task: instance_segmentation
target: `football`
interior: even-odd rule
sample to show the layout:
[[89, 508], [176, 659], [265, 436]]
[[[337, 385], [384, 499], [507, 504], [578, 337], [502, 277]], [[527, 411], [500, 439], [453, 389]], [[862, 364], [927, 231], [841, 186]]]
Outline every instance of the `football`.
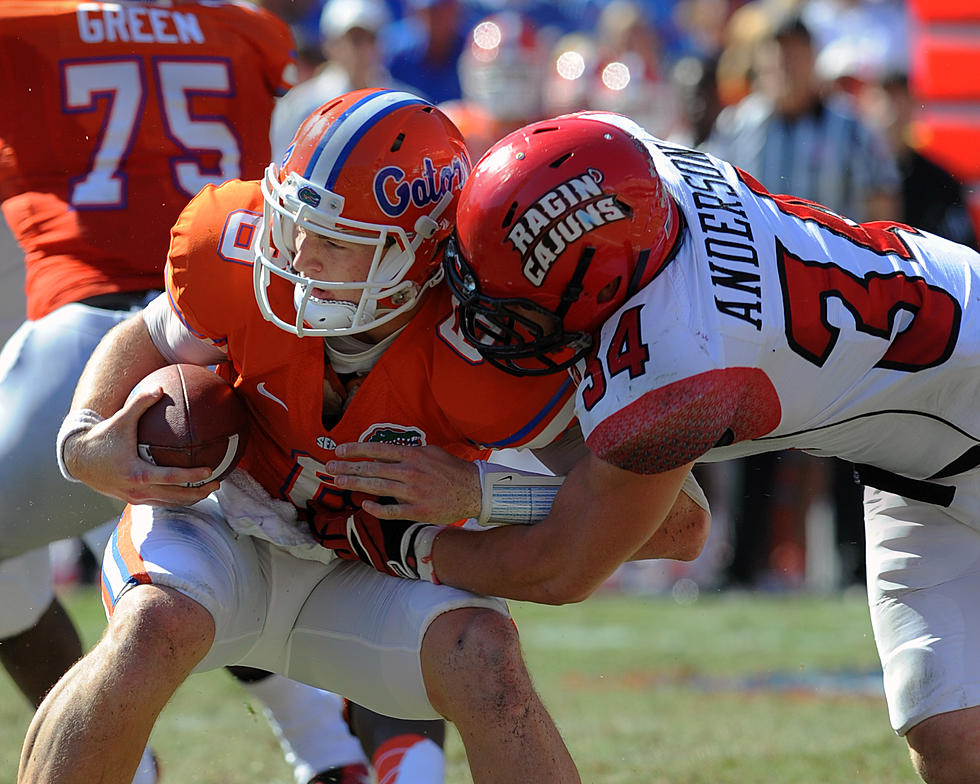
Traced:
[[159, 385], [163, 390], [163, 396], [143, 413], [138, 423], [137, 439], [139, 457], [160, 466], [185, 467], [210, 466], [213, 470], [210, 480], [224, 478], [238, 463], [244, 451], [247, 440], [249, 423], [246, 407], [230, 384], [206, 367], [190, 364], [176, 364], [161, 368], [145, 377], [136, 388], [149, 389]]

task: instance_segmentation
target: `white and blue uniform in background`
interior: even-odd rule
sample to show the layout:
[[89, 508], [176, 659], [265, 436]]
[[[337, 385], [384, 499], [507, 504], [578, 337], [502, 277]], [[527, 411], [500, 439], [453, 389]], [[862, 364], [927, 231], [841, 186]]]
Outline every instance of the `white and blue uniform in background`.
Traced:
[[[94, 551], [98, 554], [124, 504], [81, 485], [65, 482], [57, 467], [54, 445], [61, 420], [69, 408], [74, 389], [84, 365], [105, 332], [130, 315], [129, 311], [113, 311], [76, 303], [65, 306], [38, 320], [24, 321], [23, 254], [4, 228], [3, 258], [3, 298], [0, 302], [3, 348], [0, 354], [0, 407], [6, 415], [0, 433], [0, 459], [4, 467], [0, 474], [0, 565], [0, 639], [7, 639], [33, 627], [54, 597], [48, 542], [75, 535], [111, 520], [92, 533]], [[43, 543], [40, 547], [23, 552], [32, 542]]]

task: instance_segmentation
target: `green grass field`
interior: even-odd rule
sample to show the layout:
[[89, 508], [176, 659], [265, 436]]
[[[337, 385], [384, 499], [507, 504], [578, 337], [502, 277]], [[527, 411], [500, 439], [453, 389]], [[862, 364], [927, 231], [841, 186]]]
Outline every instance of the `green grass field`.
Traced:
[[[684, 607], [668, 599], [599, 595], [580, 605], [556, 608], [517, 604], [513, 606], [532, 674], [579, 764], [583, 781], [601, 784], [855, 784], [916, 784], [903, 742], [889, 728], [867, 613], [863, 598], [713, 594]], [[264, 720], [229, 676], [221, 671], [193, 676], [178, 692], [158, 723], [152, 740], [164, 765], [165, 784], [291, 784], [292, 780]], [[21, 740], [31, 714], [5, 674], [0, 676], [0, 784], [14, 781]], [[64, 598], [90, 643], [98, 635], [103, 620], [96, 593], [82, 589]], [[453, 733], [448, 740], [448, 784], [471, 782], [459, 740]]]

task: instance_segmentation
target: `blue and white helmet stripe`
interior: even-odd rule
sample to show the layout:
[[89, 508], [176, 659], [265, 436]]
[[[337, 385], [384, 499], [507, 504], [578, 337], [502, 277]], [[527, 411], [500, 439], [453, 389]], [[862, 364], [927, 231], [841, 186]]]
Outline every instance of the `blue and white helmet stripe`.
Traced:
[[430, 105], [429, 103], [409, 93], [398, 91], [383, 91], [367, 95], [347, 109], [330, 127], [319, 142], [303, 174], [306, 179], [328, 190], [333, 190], [338, 176], [355, 146], [371, 127], [393, 111], [408, 105]]

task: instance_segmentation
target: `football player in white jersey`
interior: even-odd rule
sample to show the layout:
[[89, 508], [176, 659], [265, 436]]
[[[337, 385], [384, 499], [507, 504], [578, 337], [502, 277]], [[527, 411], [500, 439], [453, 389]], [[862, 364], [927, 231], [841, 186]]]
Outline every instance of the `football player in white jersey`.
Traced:
[[[589, 450], [571, 472], [546, 519], [533, 526], [505, 526], [482, 532], [444, 528], [427, 552], [439, 582], [493, 595], [553, 604], [587, 597], [651, 533], [646, 520], [664, 518], [691, 464], [786, 448], [853, 461], [866, 488], [869, 600], [892, 725], [908, 742], [914, 767], [929, 784], [980, 780], [980, 472], [980, 303], [980, 255], [962, 246], [897, 222], [858, 224], [809, 201], [767, 193], [751, 176], [710, 155], [656, 139], [625, 117], [606, 113], [579, 113], [527, 126], [502, 140], [477, 164], [462, 194], [455, 240], [447, 251], [444, 270], [457, 298], [461, 331], [485, 359], [516, 375], [569, 372], [577, 383], [576, 410]], [[442, 523], [455, 512], [474, 515], [501, 496], [500, 484], [433, 451], [342, 445], [338, 456], [388, 461], [328, 464], [339, 485], [398, 498], [399, 505], [364, 504], [364, 509], [388, 522], [386, 548], [398, 558], [406, 518]], [[470, 481], [466, 508], [435, 510], [424, 480], [438, 461], [441, 481]], [[350, 556], [362, 556], [356, 523], [345, 526]]]

